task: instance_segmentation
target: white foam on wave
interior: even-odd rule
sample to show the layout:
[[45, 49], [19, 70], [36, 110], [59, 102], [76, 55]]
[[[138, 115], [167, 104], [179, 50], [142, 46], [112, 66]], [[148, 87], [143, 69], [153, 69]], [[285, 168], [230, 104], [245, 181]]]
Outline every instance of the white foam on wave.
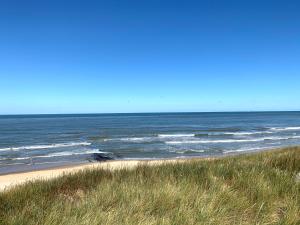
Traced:
[[118, 138], [104, 139], [104, 141], [114, 141], [131, 142], [137, 142], [141, 143], [144, 142], [159, 141], [162, 139], [167, 139], [180, 138], [189, 137], [193, 137], [196, 135], [194, 134], [158, 134], [157, 136], [139, 137], [128, 137]]
[[281, 131], [296, 130], [300, 130], [300, 127], [273, 127], [269, 129], [272, 130], [277, 131]]
[[193, 137], [196, 135], [194, 134], [158, 134], [158, 137], [163, 138], [169, 138], [184, 137]]
[[153, 137], [125, 137], [123, 138], [118, 138], [104, 139], [105, 143], [107, 141], [115, 141], [130, 142], [135, 142], [140, 143], [145, 142], [149, 142], [153, 140]]
[[230, 139], [227, 139], [223, 140], [194, 140], [178, 141], [167, 141], [164, 143], [172, 145], [183, 144], [197, 144], [214, 143], [229, 143], [238, 142], [242, 142], [257, 141], [257, 139], [253, 140], [255, 139], [249, 140], [251, 139], [247, 140], [236, 140]]
[[137, 142], [149, 141], [153, 138], [149, 137], [130, 137], [126, 138], [121, 138], [118, 140], [122, 141]]
[[240, 152], [245, 152], [256, 151], [260, 150], [269, 149], [269, 147], [255, 147], [253, 148], [246, 148], [242, 149], [228, 150], [222, 152], [225, 154]]
[[270, 134], [281, 131], [298, 130], [300, 130], [300, 127], [272, 127], [265, 131], [256, 131], [242, 132], [244, 131], [236, 132], [223, 132], [217, 133], [217, 135], [220, 134], [220, 135], [224, 134], [227, 135], [244, 136], [248, 135], [263, 134]]
[[82, 152], [75, 152], [69, 151], [53, 153], [46, 155], [41, 155], [29, 157], [21, 157], [10, 159], [11, 160], [25, 160], [37, 158], [44, 158], [61, 157], [65, 156], [80, 155], [86, 155], [90, 154], [99, 153], [107, 154], [110, 152], [106, 152], [100, 151], [97, 149], [93, 149]]
[[76, 155], [81, 155], [90, 154], [99, 153], [108, 154], [109, 152], [100, 151], [97, 149], [90, 149], [92, 150], [88, 150], [83, 152], [73, 152], [69, 151], [54, 153], [46, 155], [45, 158], [46, 156], [51, 157], [65, 156]]
[[149, 142], [162, 139], [167, 139], [180, 138], [189, 137], [193, 137], [196, 135], [194, 134], [158, 134], [157, 136], [139, 137], [127, 137], [121, 138], [105, 139], [105, 141], [115, 141], [132, 142]]
[[179, 154], [183, 154], [191, 152], [200, 153], [206, 152], [203, 150], [189, 149], [185, 150], [180, 150], [172, 151]]
[[252, 132], [225, 132], [224, 134], [239, 136], [253, 135], [258, 134], [271, 134], [274, 132], [270, 131], [254, 131]]
[[215, 143], [226, 143], [245, 142], [257, 142], [271, 140], [284, 140], [295, 139], [299, 139], [300, 137], [300, 136], [290, 136], [286, 137], [268, 137], [253, 139], [231, 139], [213, 140], [192, 140], [174, 141], [167, 141], [164, 143], [172, 145], [187, 144], [196, 144]]
[[28, 146], [14, 147], [4, 148], [0, 148], [0, 151], [10, 151], [27, 150], [34, 150], [41, 149], [58, 148], [68, 147], [81, 146], [88, 146], [92, 144], [88, 142], [72, 142], [70, 143], [61, 143], [46, 145], [34, 145]]

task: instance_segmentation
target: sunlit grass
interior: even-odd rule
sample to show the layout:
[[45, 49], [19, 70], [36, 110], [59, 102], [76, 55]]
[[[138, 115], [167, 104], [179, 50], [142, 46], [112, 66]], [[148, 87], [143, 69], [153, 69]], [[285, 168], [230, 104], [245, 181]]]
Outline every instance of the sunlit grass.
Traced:
[[184, 162], [153, 166], [142, 164], [134, 169], [125, 169], [113, 171], [101, 169], [87, 170], [48, 181], [37, 181], [14, 188], [0, 194], [0, 224], [107, 224], [229, 224], [300, 224], [300, 183], [297, 179], [297, 175], [300, 171], [300, 147], [292, 147], [279, 150], [247, 155], [234, 156], [212, 160], [203, 160], [195, 159]]

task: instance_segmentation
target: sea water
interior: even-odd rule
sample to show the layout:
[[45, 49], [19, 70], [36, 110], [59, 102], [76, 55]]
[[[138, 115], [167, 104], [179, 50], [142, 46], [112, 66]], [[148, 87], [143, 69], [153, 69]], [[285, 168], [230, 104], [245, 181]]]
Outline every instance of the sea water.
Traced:
[[93, 155], [97, 153], [115, 159], [138, 159], [173, 158], [219, 156], [238, 153], [258, 151], [285, 146], [300, 145], [300, 112], [232, 112], [230, 113], [155, 113], [133, 114], [79, 114], [57, 115], [28, 115], [0, 116], [0, 173], [12, 172], [29, 169], [47, 167], [77, 163], [82, 163], [93, 160]]

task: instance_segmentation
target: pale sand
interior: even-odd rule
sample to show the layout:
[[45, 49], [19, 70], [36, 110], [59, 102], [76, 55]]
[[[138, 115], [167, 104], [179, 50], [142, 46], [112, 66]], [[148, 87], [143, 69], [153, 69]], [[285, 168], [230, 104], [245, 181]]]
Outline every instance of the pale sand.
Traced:
[[[158, 165], [163, 163], [167, 163], [182, 162], [187, 160], [185, 159], [168, 159], [164, 160], [132, 160], [116, 161], [112, 161], [97, 163], [91, 163], [74, 166], [49, 169], [18, 173], [4, 175], [0, 175], [0, 191], [7, 189], [16, 185], [24, 183], [28, 181], [32, 181], [40, 179], [49, 179], [61, 176], [61, 175], [74, 173], [84, 169], [90, 169], [99, 168], [111, 170], [119, 169], [124, 168], [133, 168], [140, 164], [146, 163], [148, 165]], [[201, 158], [204, 159], [209, 159], [207, 158]]]

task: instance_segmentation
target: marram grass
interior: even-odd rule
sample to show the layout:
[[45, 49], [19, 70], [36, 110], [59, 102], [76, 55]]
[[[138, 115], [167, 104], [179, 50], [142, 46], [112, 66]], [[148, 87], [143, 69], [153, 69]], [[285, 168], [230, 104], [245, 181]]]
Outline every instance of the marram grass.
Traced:
[[190, 224], [229, 224], [300, 224], [300, 147], [291, 147], [284, 149], [248, 155], [233, 156], [214, 160], [203, 160], [193, 159], [182, 163], [166, 164], [154, 166], [141, 165], [134, 169], [124, 169], [116, 171], [110, 171], [101, 169], [87, 170], [48, 181], [38, 181], [25, 184], [9, 190], [0, 194], [0, 224], [28, 225], [33, 224], [41, 225], [46, 224], [84, 224], [88, 225], [99, 224], [160, 224]]

